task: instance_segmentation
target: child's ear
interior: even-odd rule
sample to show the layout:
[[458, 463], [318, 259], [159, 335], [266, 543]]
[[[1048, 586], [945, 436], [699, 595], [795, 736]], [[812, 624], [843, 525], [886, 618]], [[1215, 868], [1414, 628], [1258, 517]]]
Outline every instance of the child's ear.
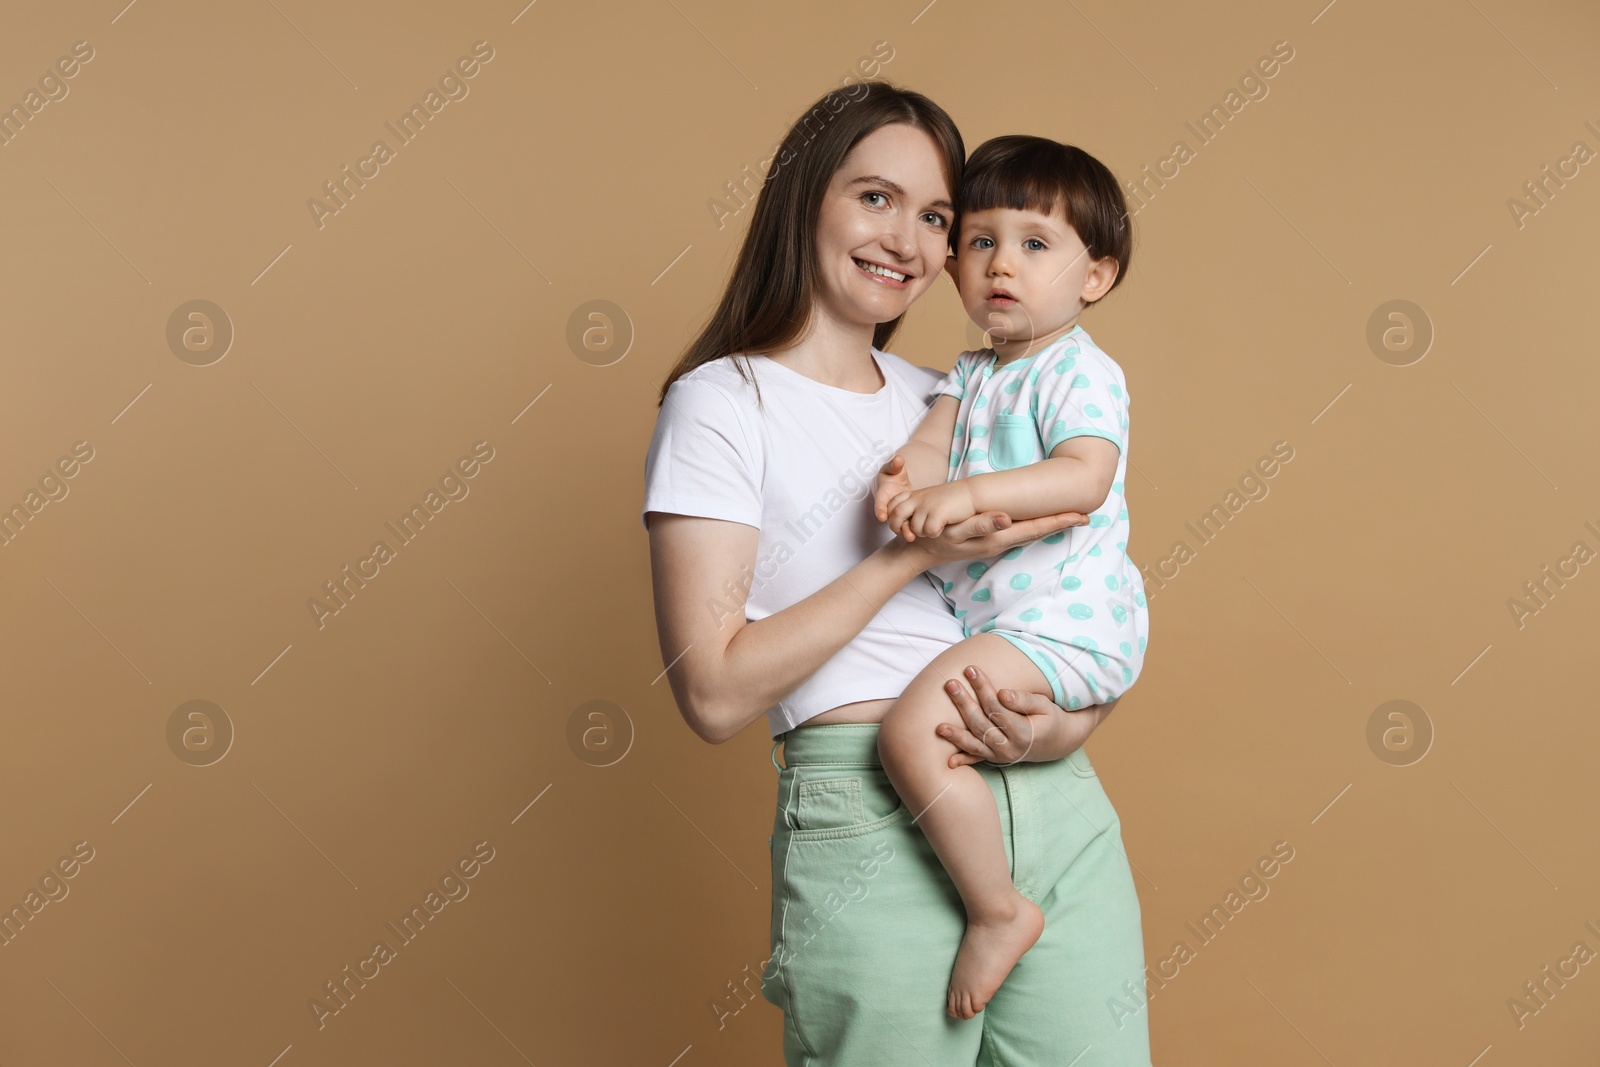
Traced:
[[1097, 301], [1109, 291], [1119, 272], [1119, 265], [1114, 256], [1108, 256], [1093, 261], [1089, 270], [1086, 274], [1084, 286], [1081, 298], [1086, 304], [1092, 304]]
[[944, 264], [944, 269], [959, 291], [959, 279], [957, 271], [957, 257], [953, 254], [948, 254]]

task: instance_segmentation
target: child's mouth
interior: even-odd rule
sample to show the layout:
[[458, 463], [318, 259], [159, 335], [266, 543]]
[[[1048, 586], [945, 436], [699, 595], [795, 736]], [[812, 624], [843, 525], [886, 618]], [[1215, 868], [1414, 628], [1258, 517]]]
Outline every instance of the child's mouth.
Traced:
[[987, 302], [992, 305], [1002, 307], [1014, 306], [1017, 302], [1016, 298], [1002, 290], [996, 290], [987, 296]]

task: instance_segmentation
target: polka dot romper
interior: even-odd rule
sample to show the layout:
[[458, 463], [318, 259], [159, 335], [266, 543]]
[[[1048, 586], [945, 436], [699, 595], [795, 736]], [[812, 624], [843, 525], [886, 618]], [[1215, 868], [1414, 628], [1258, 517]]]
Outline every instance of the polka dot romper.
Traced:
[[960, 400], [947, 480], [1026, 465], [1044, 459], [1059, 442], [1081, 435], [1101, 436], [1119, 446], [1116, 476], [1105, 502], [1089, 516], [1090, 524], [1057, 532], [985, 560], [947, 562], [926, 572], [960, 619], [966, 636], [989, 631], [1007, 639], [1028, 655], [1050, 680], [1055, 702], [1070, 710], [1116, 699], [1132, 685], [1142, 666], [1148, 635], [1147, 601], [1140, 572], [1127, 554], [1129, 516], [1124, 497], [1130, 401], [1121, 369], [1078, 324], [1072, 330], [1033, 355], [1000, 366], [992, 349], [961, 353], [951, 373], [934, 389]]

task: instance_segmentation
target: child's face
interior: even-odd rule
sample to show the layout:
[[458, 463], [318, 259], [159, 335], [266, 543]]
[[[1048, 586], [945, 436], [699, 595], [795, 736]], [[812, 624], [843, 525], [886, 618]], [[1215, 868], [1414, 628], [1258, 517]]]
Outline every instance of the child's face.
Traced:
[[1073, 328], [1084, 305], [1105, 294], [1116, 277], [1117, 264], [1113, 256], [1093, 260], [1059, 204], [1052, 214], [1001, 208], [970, 212], [962, 217], [956, 255], [947, 257], [946, 266], [971, 320], [988, 331], [996, 348], [1007, 342], [1021, 342], [1002, 351], [1004, 357], [1029, 355]]

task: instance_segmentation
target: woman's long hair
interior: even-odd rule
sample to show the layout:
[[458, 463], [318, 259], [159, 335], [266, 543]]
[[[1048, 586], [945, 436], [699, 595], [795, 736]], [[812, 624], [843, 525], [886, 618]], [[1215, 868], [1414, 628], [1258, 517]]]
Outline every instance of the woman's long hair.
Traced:
[[[820, 281], [815, 236], [825, 191], [847, 155], [863, 138], [887, 124], [902, 123], [927, 132], [941, 151], [944, 174], [954, 195], [960, 188], [966, 153], [958, 128], [945, 111], [922, 94], [878, 80], [858, 83], [845, 91], [827, 93], [795, 121], [784, 138], [758, 194], [750, 224], [719, 305], [676, 363], [661, 388], [658, 407], [673, 382], [698, 366], [723, 356], [783, 349], [800, 339], [807, 326]], [[876, 325], [872, 345], [884, 351], [904, 316]], [[740, 374], [754, 385], [753, 374], [738, 360], [733, 361]]]

